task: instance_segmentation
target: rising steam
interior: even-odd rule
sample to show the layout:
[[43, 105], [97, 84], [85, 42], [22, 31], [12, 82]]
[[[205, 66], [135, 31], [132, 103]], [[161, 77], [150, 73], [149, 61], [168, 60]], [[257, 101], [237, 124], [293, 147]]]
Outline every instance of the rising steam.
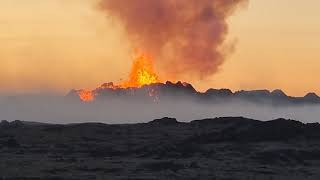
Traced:
[[184, 74], [195, 75], [202, 78], [215, 73], [224, 60], [226, 54], [221, 49], [226, 37], [228, 30], [228, 26], [226, 20], [237, 8], [240, 5], [247, 2], [249, 0], [100, 0], [100, 8], [110, 16], [119, 20], [124, 26], [134, 46], [150, 53], [158, 59], [157, 64], [162, 66], [161, 70], [171, 75], [175, 74], [180, 75]]

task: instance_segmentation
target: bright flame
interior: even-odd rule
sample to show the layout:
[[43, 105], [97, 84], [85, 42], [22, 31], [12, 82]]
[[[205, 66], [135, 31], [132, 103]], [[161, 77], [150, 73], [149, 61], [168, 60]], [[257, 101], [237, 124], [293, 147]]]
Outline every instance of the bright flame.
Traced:
[[160, 82], [158, 75], [155, 72], [151, 58], [144, 54], [142, 54], [138, 56], [133, 63], [131, 71], [129, 75], [129, 80], [124, 82], [120, 84], [120, 87], [125, 88], [136, 87], [140, 87], [144, 85], [147, 85]]
[[[119, 84], [107, 83], [104, 84], [98, 88], [96, 90], [100, 89], [110, 89], [131, 88], [139, 88], [145, 85], [149, 85], [155, 83], [159, 83], [161, 82], [159, 77], [156, 73], [154, 69], [153, 62], [151, 58], [145, 54], [140, 54], [140, 55], [136, 57], [133, 63], [129, 76], [128, 80], [125, 81]], [[87, 102], [94, 101], [95, 97], [95, 90], [92, 90], [94, 91], [84, 90], [80, 90], [79, 92], [78, 90], [78, 95], [82, 101]], [[158, 99], [156, 90], [154, 89], [149, 89], [149, 96], [154, 97]]]
[[95, 97], [92, 91], [88, 90], [81, 90], [77, 92], [79, 93], [78, 94], [80, 99], [85, 102], [89, 102], [94, 100], [95, 98]]

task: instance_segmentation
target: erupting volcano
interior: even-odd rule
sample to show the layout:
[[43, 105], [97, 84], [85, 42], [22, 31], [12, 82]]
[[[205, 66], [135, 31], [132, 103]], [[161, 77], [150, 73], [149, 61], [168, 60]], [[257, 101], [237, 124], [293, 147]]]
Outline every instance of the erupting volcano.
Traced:
[[[161, 82], [159, 77], [156, 72], [154, 67], [152, 58], [149, 56], [145, 54], [139, 54], [134, 60], [128, 80], [118, 83], [120, 84], [106, 83], [104, 84], [98, 88], [96, 88], [100, 90], [103, 89], [122, 89], [135, 88], [139, 88], [145, 85], [147, 85]], [[94, 100], [96, 95], [94, 89], [93, 91], [87, 90], [80, 90], [77, 92], [80, 99], [85, 102], [89, 102]], [[154, 90], [150, 90], [150, 96], [154, 94]]]
[[[191, 79], [195, 78], [202, 79], [206, 78], [216, 73], [225, 60], [227, 55], [232, 52], [232, 46], [226, 40], [228, 32], [228, 25], [227, 20], [233, 13], [237, 9], [248, 2], [248, 0], [203, 0], [200, 4], [198, 0], [183, 1], [161, 0], [98, 0], [100, 10], [113, 20], [123, 26], [125, 34], [133, 47], [135, 47], [149, 53], [153, 56], [158, 57], [156, 63], [161, 68], [161, 72], [170, 77], [185, 79]], [[145, 54], [140, 54], [134, 62], [128, 79], [117, 84], [107, 83], [92, 91], [84, 90], [77, 91], [78, 95], [82, 101], [94, 101], [100, 93], [105, 94], [100, 90], [130, 90], [131, 94], [147, 85], [162, 83], [161, 80], [155, 71], [153, 65], [153, 59]], [[155, 86], [147, 86], [147, 96], [155, 97], [156, 91]], [[179, 87], [190, 87], [190, 85], [179, 82], [175, 85]], [[168, 86], [172, 85], [169, 81]]]

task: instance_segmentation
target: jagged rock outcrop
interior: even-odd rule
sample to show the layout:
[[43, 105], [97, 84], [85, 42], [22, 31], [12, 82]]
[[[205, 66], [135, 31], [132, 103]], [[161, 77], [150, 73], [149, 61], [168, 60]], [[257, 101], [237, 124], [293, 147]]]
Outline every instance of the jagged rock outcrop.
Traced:
[[[312, 104], [320, 104], [320, 97], [314, 93], [310, 93], [303, 97], [292, 97], [287, 95], [281, 90], [275, 90], [271, 92], [267, 90], [238, 91], [233, 93], [230, 89], [209, 89], [205, 92], [198, 92], [191, 84], [179, 81], [175, 83], [168, 81], [165, 83], [157, 83], [143, 86], [139, 88], [120, 88], [116, 86], [112, 83], [106, 83], [102, 85], [98, 88], [92, 91], [92, 93], [97, 101], [112, 98], [119, 98], [148, 101], [161, 100], [173, 100], [190, 99], [204, 102], [208, 103], [235, 101], [244, 101], [258, 103], [267, 103], [275, 105], [289, 105]], [[66, 96], [75, 98], [80, 96], [78, 96], [79, 91], [73, 90]]]

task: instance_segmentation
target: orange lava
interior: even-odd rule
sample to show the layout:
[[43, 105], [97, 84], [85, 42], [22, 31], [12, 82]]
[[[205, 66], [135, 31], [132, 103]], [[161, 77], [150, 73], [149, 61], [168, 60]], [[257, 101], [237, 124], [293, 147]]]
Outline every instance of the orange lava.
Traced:
[[89, 102], [94, 100], [95, 98], [95, 97], [92, 91], [88, 90], [81, 90], [77, 92], [79, 93], [78, 94], [80, 99], [85, 102]]
[[140, 54], [134, 61], [129, 75], [129, 79], [120, 84], [119, 86], [123, 88], [140, 87], [144, 86], [142, 85], [147, 85], [160, 82], [159, 78], [154, 69], [153, 63], [151, 58], [144, 54]]
[[[125, 88], [123, 89], [130, 88], [139, 88], [145, 85], [148, 85], [161, 82], [159, 77], [155, 71], [152, 59], [148, 55], [144, 54], [140, 54], [134, 59], [132, 67], [129, 76], [128, 80], [118, 83], [120, 84], [106, 83], [104, 84], [98, 88], [96, 89], [116, 89]], [[94, 101], [95, 97], [94, 89], [93, 91], [85, 90], [81, 90], [77, 93], [82, 101], [87, 102]], [[150, 96], [156, 97], [156, 91], [152, 88], [149, 93], [149, 97]]]

